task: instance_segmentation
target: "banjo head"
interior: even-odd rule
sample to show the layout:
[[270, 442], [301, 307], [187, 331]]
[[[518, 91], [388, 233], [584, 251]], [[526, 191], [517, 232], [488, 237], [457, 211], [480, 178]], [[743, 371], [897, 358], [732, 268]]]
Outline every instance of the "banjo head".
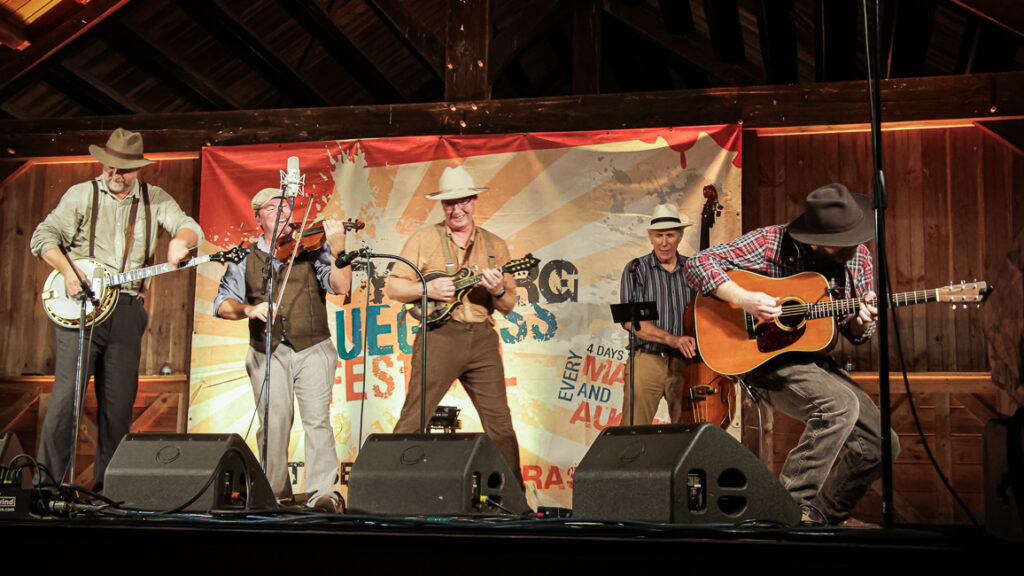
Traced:
[[[92, 289], [97, 296], [100, 304], [97, 308], [90, 302], [86, 301], [86, 326], [100, 324], [111, 314], [116, 304], [119, 288], [107, 285], [111, 275], [107, 267], [92, 258], [75, 259], [74, 264], [88, 277]], [[44, 310], [53, 322], [67, 328], [77, 328], [80, 321], [81, 301], [67, 296], [63, 275], [54, 269], [44, 283], [41, 298]]]

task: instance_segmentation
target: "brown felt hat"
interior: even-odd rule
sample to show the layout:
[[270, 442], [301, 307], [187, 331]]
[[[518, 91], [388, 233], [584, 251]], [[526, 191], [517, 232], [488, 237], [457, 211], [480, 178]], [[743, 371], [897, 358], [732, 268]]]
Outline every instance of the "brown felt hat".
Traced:
[[89, 145], [89, 152], [97, 161], [105, 165], [124, 170], [137, 169], [155, 162], [143, 157], [143, 140], [141, 134], [129, 131], [118, 127], [111, 135], [104, 147]]
[[808, 194], [805, 203], [805, 212], [789, 224], [788, 230], [791, 237], [802, 243], [828, 247], [847, 247], [865, 243], [874, 237], [875, 222], [871, 205], [871, 198], [864, 195], [850, 193], [843, 184], [833, 183], [815, 190]]

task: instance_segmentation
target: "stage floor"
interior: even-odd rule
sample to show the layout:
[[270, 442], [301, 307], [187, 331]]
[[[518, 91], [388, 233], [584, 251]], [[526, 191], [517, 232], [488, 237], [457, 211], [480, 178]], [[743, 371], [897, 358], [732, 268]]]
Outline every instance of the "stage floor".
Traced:
[[43, 568], [58, 560], [66, 566], [88, 559], [90, 565], [107, 558], [105, 573], [174, 572], [187, 574], [279, 568], [302, 571], [307, 564], [335, 566], [339, 572], [358, 566], [385, 573], [413, 569], [439, 574], [527, 574], [574, 571], [601, 572], [672, 567], [681, 571], [700, 569], [754, 570], [783, 569], [788, 573], [860, 573], [890, 565], [933, 567], [990, 566], [993, 560], [1017, 560], [1022, 546], [1004, 542], [973, 528], [954, 526], [900, 526], [892, 528], [801, 528], [704, 526], [574, 519], [525, 519], [411, 518], [372, 516], [299, 514], [282, 516], [225, 517], [145, 514], [120, 517], [43, 518], [0, 522], [0, 539], [7, 559], [17, 558]]

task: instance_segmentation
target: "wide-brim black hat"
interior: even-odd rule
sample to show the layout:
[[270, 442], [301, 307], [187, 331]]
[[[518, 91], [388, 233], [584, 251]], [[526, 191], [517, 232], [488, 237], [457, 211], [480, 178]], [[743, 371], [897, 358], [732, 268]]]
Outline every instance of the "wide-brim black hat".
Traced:
[[848, 247], [864, 243], [874, 238], [875, 226], [871, 204], [871, 198], [865, 195], [850, 193], [844, 185], [835, 183], [817, 189], [808, 194], [805, 203], [805, 212], [789, 224], [788, 230], [791, 237], [802, 243], [828, 247]]

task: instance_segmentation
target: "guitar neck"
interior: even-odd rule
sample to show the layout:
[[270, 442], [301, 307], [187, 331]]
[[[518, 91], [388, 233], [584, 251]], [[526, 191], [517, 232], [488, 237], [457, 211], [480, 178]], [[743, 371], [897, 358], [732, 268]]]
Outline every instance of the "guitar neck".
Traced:
[[211, 261], [211, 255], [206, 255], [193, 258], [174, 267], [167, 263], [157, 265], [124, 272], [113, 275], [107, 285], [114, 286], [139, 281], [144, 279], [163, 274], [196, 266]]
[[[846, 316], [857, 313], [863, 301], [862, 297], [849, 299], [835, 300], [805, 305], [804, 312], [809, 319]], [[939, 301], [939, 289], [906, 292], [889, 295], [889, 307], [898, 307]]]

